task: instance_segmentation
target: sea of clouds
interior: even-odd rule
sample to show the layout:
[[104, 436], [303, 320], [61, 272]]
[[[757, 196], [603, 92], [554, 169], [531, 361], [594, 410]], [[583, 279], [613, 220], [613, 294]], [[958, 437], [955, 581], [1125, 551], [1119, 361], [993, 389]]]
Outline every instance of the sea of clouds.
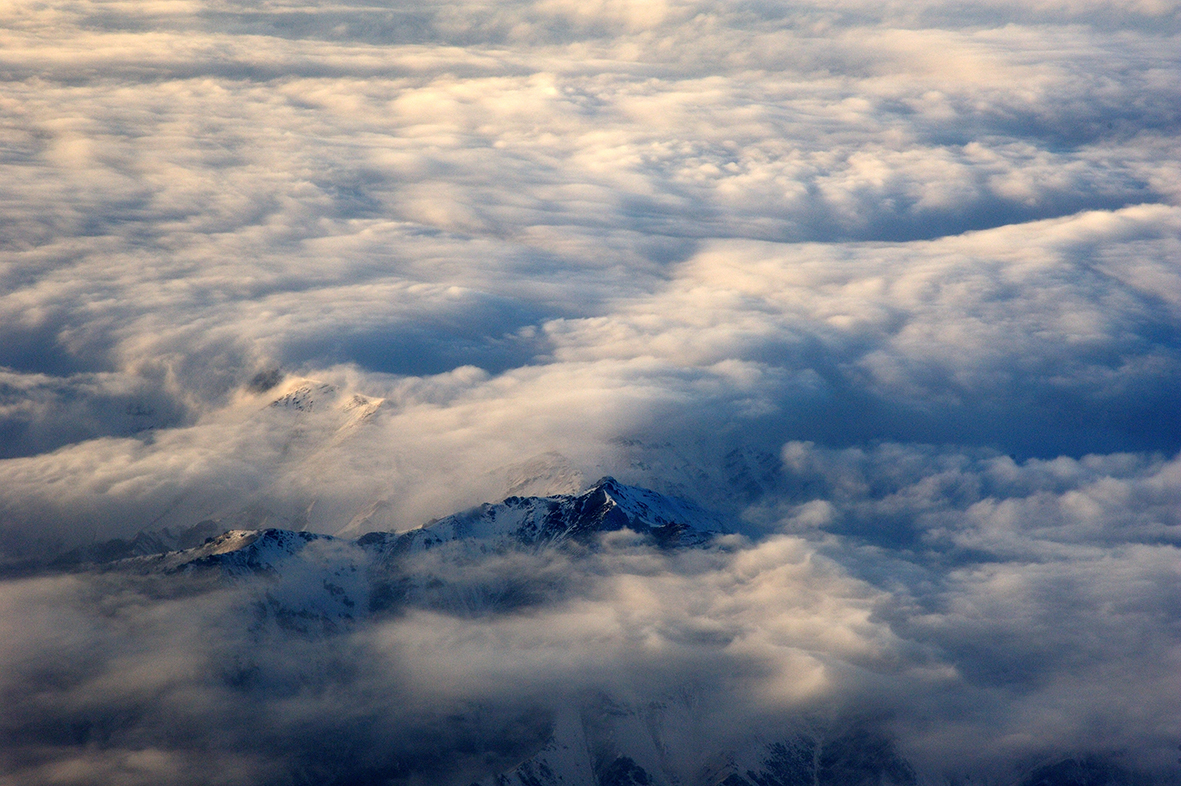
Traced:
[[[823, 706], [864, 708], [928, 774], [978, 772], [1003, 780], [1056, 755], [1108, 755], [1165, 783], [1181, 779], [1181, 455], [1181, 7], [1169, 0], [897, 3], [632, 0], [374, 3], [17, 1], [0, 12], [0, 558], [21, 567], [65, 548], [206, 520], [341, 532], [407, 528], [513, 491], [570, 492], [604, 474], [694, 499], [731, 517], [743, 545], [709, 557], [606, 556], [585, 571], [584, 592], [526, 617], [486, 620], [412, 617], [325, 642], [263, 646], [236, 628], [225, 595], [163, 600], [105, 578], [15, 578], [0, 584], [0, 687], [8, 707], [2, 777], [18, 782], [202, 782], [205, 757], [219, 755], [228, 782], [286, 782], [294, 759], [312, 781], [363, 750], [423, 750], [454, 704], [505, 714], [458, 735], [473, 750], [492, 729], [516, 728], [525, 748], [539, 727], [530, 702], [495, 698], [545, 696], [552, 686], [722, 685], [749, 719]], [[273, 666], [274, 685], [242, 689], [217, 669], [246, 647]], [[300, 694], [311, 662], [334, 689]], [[294, 755], [334, 730], [342, 748]]]

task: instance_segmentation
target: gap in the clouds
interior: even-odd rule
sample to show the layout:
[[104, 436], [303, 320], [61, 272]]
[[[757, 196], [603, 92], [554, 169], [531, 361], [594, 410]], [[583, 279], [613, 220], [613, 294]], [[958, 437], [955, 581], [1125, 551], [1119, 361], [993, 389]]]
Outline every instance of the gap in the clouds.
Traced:
[[113, 368], [97, 353], [82, 355], [70, 351], [60, 340], [61, 324], [47, 324], [34, 328], [9, 325], [5, 326], [4, 338], [0, 343], [0, 369], [6, 368], [19, 373], [42, 374], [61, 377], [73, 374], [109, 371]]
[[[1151, 138], [1157, 134], [1167, 138], [1181, 121], [1181, 111], [1170, 108], [1154, 111], [1146, 111], [1106, 105], [1100, 105], [1083, 112], [1047, 116], [1029, 111], [1014, 111], [1005, 116], [987, 118], [989, 134], [1001, 139], [1037, 140], [1039, 149], [1054, 155], [1072, 154], [1089, 149], [1105, 150], [1134, 147], [1137, 138]], [[1127, 185], [1129, 193], [1145, 194], [1154, 192], [1148, 181], [1137, 180]], [[1085, 197], [1086, 193], [1078, 193], [1079, 198]]]
[[401, 376], [428, 376], [445, 373], [463, 366], [474, 366], [494, 375], [526, 365], [549, 350], [549, 340], [543, 332], [527, 330], [529, 323], [524, 323], [521, 330], [496, 333], [436, 331], [425, 325], [410, 325], [397, 328], [354, 332], [322, 338], [308, 339], [288, 346], [287, 364], [323, 367], [341, 364], [354, 364], [365, 371]]
[[1020, 461], [1127, 452], [1160, 452], [1171, 455], [1181, 449], [1181, 385], [1171, 390], [1157, 391], [1136, 402], [1086, 401], [1075, 395], [1055, 400], [1032, 402], [1025, 406], [1008, 407], [986, 402], [973, 402], [963, 406], [933, 405], [929, 409], [883, 400], [852, 389], [834, 393], [824, 401], [798, 404], [777, 426], [782, 434], [835, 447], [852, 447], [879, 441], [968, 445], [998, 450]]
[[167, 30], [239, 36], [257, 36], [290, 40], [333, 41], [379, 45], [404, 45], [442, 42], [435, 24], [435, 15], [417, 8], [403, 9], [387, 6], [362, 6], [336, 5], [326, 9], [314, 6], [261, 9], [255, 4], [244, 5], [199, 6], [190, 14], [145, 11], [136, 8], [136, 13], [120, 13], [120, 9], [96, 11], [92, 10], [76, 19], [75, 24], [81, 29], [103, 32], [141, 33], [150, 30]]
[[[83, 442], [94, 437], [93, 433], [82, 427], [70, 424], [55, 433], [50, 440], [39, 439], [37, 432], [40, 425], [27, 419], [20, 420], [9, 417], [0, 422], [0, 459], [11, 459], [38, 455], [66, 445]], [[4, 392], [0, 386], [0, 401]]]
[[[702, 208], [694, 212], [652, 201], [631, 200], [625, 207], [635, 232], [681, 242], [688, 255], [705, 242], [721, 240], [751, 240], [786, 244], [805, 243], [900, 243], [937, 240], [975, 232], [1070, 217], [1093, 211], [1116, 212], [1129, 207], [1168, 203], [1146, 183], [1134, 183], [1107, 193], [1089, 187], [1048, 192], [1027, 203], [983, 193], [967, 203], [946, 210], [921, 206], [918, 196], [900, 191], [858, 197], [855, 206], [835, 204], [827, 200], [816, 184], [809, 185], [809, 208], [799, 213], [776, 216], [774, 221], [744, 223], [726, 215]], [[650, 257], [655, 263], [674, 264], [683, 260], [679, 254], [662, 258]]]
[[44, 374], [9, 374], [7, 369], [0, 369], [0, 388], [0, 459], [20, 458], [49, 453], [63, 447], [106, 437], [130, 437], [147, 443], [153, 439], [157, 430], [177, 427], [185, 423], [191, 414], [181, 401], [154, 386], [114, 375], [80, 374], [55, 378]]
[[[836, 353], [817, 339], [796, 345], [769, 342], [748, 353], [745, 358], [774, 368], [812, 371], [818, 384], [807, 390], [785, 389], [778, 394], [774, 413], [752, 420], [749, 426], [735, 427], [749, 439], [771, 434], [783, 441], [798, 439], [835, 447], [854, 447], [876, 442], [965, 445], [999, 451], [1020, 460], [1128, 452], [1159, 452], [1171, 455], [1181, 450], [1181, 377], [1170, 373], [1167, 355], [1149, 359], [1141, 346], [1110, 348], [1102, 356], [1086, 358], [1094, 387], [1066, 384], [1058, 378], [1069, 370], [1055, 362], [1023, 372], [1017, 364], [1002, 379], [974, 387], [946, 378], [942, 370], [909, 365], [911, 391], [879, 386], [864, 377], [853, 359], [864, 351], [863, 347], [847, 355]], [[1139, 340], [1157, 347], [1181, 348], [1181, 332], [1147, 319]], [[1123, 371], [1138, 366], [1156, 369], [1151, 373]], [[686, 427], [705, 431], [703, 425]]]
[[900, 243], [932, 240], [1009, 226], [1067, 217], [1090, 211], [1114, 211], [1143, 203], [1143, 199], [1134, 194], [1119, 196], [1106, 196], [1080, 193], [1058, 195], [1057, 199], [1043, 204], [1025, 205], [1001, 199], [983, 199], [970, 206], [969, 210], [959, 213], [930, 213], [915, 215], [904, 212], [872, 215], [863, 228], [851, 230], [837, 221], [832, 222], [826, 237], [817, 237], [820, 242], [895, 242]]

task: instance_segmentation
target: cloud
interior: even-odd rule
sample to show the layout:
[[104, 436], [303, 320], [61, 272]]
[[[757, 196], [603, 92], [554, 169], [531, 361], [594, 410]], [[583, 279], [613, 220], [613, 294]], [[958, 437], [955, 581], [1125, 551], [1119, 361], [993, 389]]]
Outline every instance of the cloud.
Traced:
[[[925, 642], [954, 671], [964, 694], [946, 694], [932, 700], [955, 718], [946, 728], [910, 716], [918, 746], [934, 756], [962, 733], [979, 734], [979, 748], [964, 759], [1016, 756], [1010, 746], [1034, 739], [1060, 749], [1094, 746], [1155, 751], [1162, 764], [1175, 729], [1175, 712], [1151, 696], [1172, 691], [1175, 641], [1157, 622], [1170, 617], [1179, 534], [1176, 507], [1178, 460], [1128, 454], [1014, 463], [1008, 456], [976, 455], [899, 445], [834, 450], [793, 442], [784, 448], [785, 469], [791, 477], [797, 500], [780, 511], [786, 529], [824, 539], [823, 554], [834, 548], [836, 561], [878, 586], [892, 588], [881, 616], [901, 638]], [[1125, 701], [1121, 683], [1138, 697]]]
[[[519, 5], [475, 13], [464, 28], [447, 9], [396, 10], [377, 28], [373, 9], [306, 7], [251, 13], [235, 6], [136, 9], [78, 3], [47, 17], [11, 10], [7, 194], [14, 246], [6, 273], [4, 364], [22, 377], [17, 397], [6, 423], [6, 455], [30, 455], [89, 438], [233, 421], [233, 390], [275, 366], [321, 378], [339, 363], [370, 372], [356, 389], [380, 397], [391, 387], [381, 374], [422, 377], [473, 364], [502, 377], [487, 390], [542, 390], [513, 380], [544, 380], [558, 407], [571, 406], [563, 386], [618, 392], [618, 404], [590, 404], [569, 393], [597, 434], [623, 433], [656, 416], [715, 431], [718, 418], [783, 412], [764, 448], [789, 437], [845, 442], [875, 438], [986, 443], [1021, 454], [1177, 447], [1169, 439], [1176, 322], [1172, 273], [1175, 148], [1164, 39], [1075, 27], [888, 26], [860, 17], [824, 21], [730, 8], [688, 5], [630, 23], [626, 5], [586, 9], [564, 43], [535, 39], [566, 11]], [[90, 381], [94, 372], [135, 398], [113, 407], [159, 413], [148, 423], [124, 423]], [[755, 284], [733, 285], [762, 255], [761, 287], [781, 287], [831, 310], [798, 309]], [[803, 264], [829, 271], [797, 282], [772, 270]], [[1019, 258], [1031, 244], [1058, 266], [1038, 271]], [[1087, 230], [1106, 215], [1135, 229]], [[823, 241], [756, 250], [751, 241]], [[562, 426], [536, 447], [563, 450]], [[1057, 224], [1032, 221], [1098, 207]], [[1056, 6], [1066, 20], [1095, 9]], [[993, 233], [922, 241], [991, 226]], [[1144, 6], [1133, 13], [1159, 18], [1169, 10]], [[665, 45], [644, 38], [651, 23]]]
[[[925, 779], [969, 776], [1016, 780], [1031, 763], [1078, 750], [1169, 781], [1176, 740], [1176, 643], [1166, 620], [1176, 604], [1176, 545], [1153, 542], [1135, 530], [1026, 529], [1017, 524], [1009, 532], [1027, 548], [938, 566], [939, 538], [923, 550], [870, 547], [848, 537], [775, 535], [753, 542], [731, 535], [719, 549], [658, 552], [626, 538], [609, 539], [595, 552], [506, 553], [471, 562], [434, 552], [405, 565], [427, 603], [326, 632], [315, 625], [292, 634], [282, 608], [318, 591], [317, 564], [289, 566], [250, 582], [206, 582], [200, 572], [156, 578], [125, 571], [4, 582], [4, 695], [8, 698], [6, 769], [24, 782], [77, 781], [101, 773], [139, 783], [156, 777], [154, 767], [169, 767], [169, 783], [206, 782], [211, 760], [230, 782], [280, 782], [302, 771], [337, 781], [358, 778], [465, 783], [534, 754], [552, 733], [556, 715], [602, 694], [624, 715], [646, 706], [672, 752], [668, 771], [693, 778], [714, 754], [803, 727], [834, 736], [849, 722], [884, 733]], [[788, 465], [800, 472], [802, 455], [860, 467], [885, 508], [928, 491], [927, 508], [940, 506], [933, 467], [1005, 476], [1004, 460], [975, 461], [930, 450], [883, 449], [875, 456], [792, 445]], [[1098, 467], [1031, 464], [1009, 471], [1010, 492], [1043, 499], [1054, 482], [1065, 510]], [[514, 582], [525, 605], [467, 607], [455, 600], [505, 581]], [[1149, 485], [1175, 474], [1175, 462], [1145, 466], [1126, 461], [1115, 473]], [[964, 528], [980, 526], [976, 501], [958, 502]], [[863, 503], [866, 494], [831, 494], [834, 508]], [[351, 555], [322, 554], [330, 568]], [[689, 707], [692, 727], [677, 725]]]
[[691, 498], [723, 512], [743, 534], [728, 552], [660, 557], [623, 543], [586, 562], [489, 562], [483, 570], [552, 578], [557, 596], [527, 612], [476, 620], [425, 609], [326, 639], [251, 638], [242, 587], [173, 598], [108, 575], [4, 582], [4, 613], [5, 775], [31, 782], [199, 782], [213, 759], [229, 784], [324, 779], [346, 760], [358, 778], [476, 778], [535, 749], [554, 724], [551, 696], [599, 690], [640, 703], [695, 685], [703, 727], [720, 740], [735, 716], [786, 729], [802, 717], [872, 727], [933, 779], [979, 773], [1004, 783], [1060, 756], [1098, 754], [1175, 781], [1176, 566], [1181, 436], [1181, 184], [1176, 4], [1157, 0], [942, 3], [562, 2], [360, 4], [80, 1], [0, 9], [0, 558], [24, 567], [63, 548], [162, 527], [274, 525], [328, 532], [402, 529], [508, 493], [527, 465], [537, 492], [606, 474]]
[[[719, 240], [673, 268], [663, 288], [616, 298], [609, 316], [565, 318], [519, 327], [517, 306], [471, 290], [433, 285], [332, 287], [315, 295], [268, 295], [244, 307], [225, 334], [212, 316], [204, 334], [191, 325], [144, 335], [142, 371], [163, 379], [197, 414], [185, 429], [168, 430], [166, 418], [171, 402], [134, 377], [107, 375], [131, 388], [114, 406], [123, 419], [91, 417], [95, 430], [156, 426], [149, 440], [84, 442], [61, 452], [7, 464], [10, 498], [23, 521], [71, 514], [44, 515], [45, 480], [63, 472], [126, 478], [83, 503], [71, 491], [69, 508], [99, 522], [119, 516], [124, 534], [166, 513], [180, 526], [257, 502], [262, 477], [262, 490], [290, 521], [319, 498], [315, 526], [335, 531], [376, 498], [401, 498], [397, 526], [406, 527], [505, 491], [487, 473], [550, 449], [574, 457], [587, 474], [614, 472], [612, 440], [621, 435], [684, 447], [704, 439], [714, 447], [691, 449], [701, 479], [674, 489], [693, 496], [695, 485], [725, 485], [717, 467], [723, 453], [742, 445], [774, 453], [785, 435], [839, 445], [870, 438], [972, 444], [1021, 456], [1127, 449], [1173, 451], [1178, 400], [1174, 277], [1167, 266], [1178, 222], [1172, 207], [1135, 207], [901, 246], [866, 244], [788, 246]], [[338, 387], [341, 407], [353, 393], [385, 401], [375, 418], [332, 438], [343, 422], [317, 412], [275, 417], [260, 414], [280, 390], [212, 401], [181, 383], [187, 371], [184, 350], [200, 342], [224, 347], [223, 386], [246, 385], [261, 361], [238, 365], [233, 358], [248, 329], [287, 364], [304, 352], [331, 361], [343, 355], [369, 368], [322, 370]], [[494, 374], [469, 368], [430, 377], [380, 375], [371, 370], [476, 356], [529, 362]], [[186, 502], [170, 514], [162, 497], [131, 494], [149, 487], [199, 500], [217, 487], [218, 506]], [[12, 405], [33, 412], [33, 393], [24, 393]], [[65, 388], [67, 382], [46, 376], [39, 385]], [[46, 503], [60, 509], [62, 497], [54, 490]], [[326, 501], [351, 498], [343, 510]], [[97, 407], [92, 398], [74, 407]]]
[[[1175, 244], [1176, 217], [1171, 207], [1137, 207], [974, 233], [918, 244], [779, 245], [717, 240], [678, 268], [668, 287], [655, 296], [627, 298], [612, 316], [547, 322], [560, 360], [646, 357], [728, 379], [727, 389], [737, 392], [744, 382], [787, 422], [776, 430], [831, 442], [878, 437], [983, 444], [1024, 455], [1126, 448], [1173, 450], [1177, 311], [1171, 300], [1174, 284], [1146, 287], [1138, 282], [1164, 271], [1154, 259], [1166, 258]], [[1114, 251], [1123, 241], [1129, 237], [1127, 255]]]

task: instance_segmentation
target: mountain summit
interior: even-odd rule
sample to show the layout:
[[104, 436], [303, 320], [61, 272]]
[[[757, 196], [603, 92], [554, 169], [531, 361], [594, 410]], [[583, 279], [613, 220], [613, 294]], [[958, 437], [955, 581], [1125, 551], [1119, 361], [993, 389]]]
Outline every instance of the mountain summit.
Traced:
[[403, 534], [370, 533], [357, 542], [366, 548], [381, 543], [401, 551], [417, 552], [453, 541], [479, 541], [489, 545], [538, 547], [567, 541], [588, 542], [600, 534], [628, 530], [642, 537], [649, 537], [662, 548], [703, 545], [725, 529], [718, 517], [689, 501], [663, 495], [650, 490], [623, 484], [611, 477], [604, 477], [582, 494], [541, 497], [510, 497], [497, 504], [485, 504], [465, 512], [455, 514]]
[[716, 516], [690, 502], [624, 484], [607, 476], [580, 494], [543, 497], [510, 497], [497, 504], [485, 504], [403, 533], [372, 532], [354, 540], [310, 532], [276, 528], [230, 531], [213, 535], [188, 548], [145, 553], [146, 544], [165, 541], [142, 533], [132, 541], [107, 544], [101, 553], [85, 554], [72, 565], [161, 576], [184, 574], [205, 580], [240, 582], [262, 579], [263, 598], [257, 612], [286, 629], [306, 633], [337, 630], [372, 614], [390, 614], [409, 607], [426, 607], [461, 614], [483, 614], [540, 602], [557, 591], [562, 580], [544, 576], [519, 575], [513, 564], [489, 559], [479, 577], [456, 568], [476, 557], [516, 551], [535, 554], [567, 544], [593, 548], [601, 536], [617, 533], [662, 550], [706, 546], [724, 527]]

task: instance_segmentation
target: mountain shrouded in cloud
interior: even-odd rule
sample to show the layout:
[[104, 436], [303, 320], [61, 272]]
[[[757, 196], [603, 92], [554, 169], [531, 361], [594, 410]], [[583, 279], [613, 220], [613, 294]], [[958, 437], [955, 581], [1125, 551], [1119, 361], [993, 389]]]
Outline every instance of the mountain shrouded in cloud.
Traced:
[[[528, 782], [546, 767], [589, 782], [694, 784], [815, 783], [1175, 784], [1181, 780], [1181, 551], [1181, 6], [1168, 0], [918, 3], [635, 0], [373, 3], [13, 2], [0, 9], [0, 620], [0, 783]], [[483, 609], [426, 603], [377, 609], [329, 631], [276, 623], [268, 599], [327, 591], [326, 565], [367, 569], [363, 538], [392, 538], [432, 520], [480, 522], [503, 499], [577, 499], [604, 476], [715, 521], [719, 539], [672, 548], [613, 528], [571, 548], [424, 552], [402, 569], [452, 598], [526, 579], [528, 601]], [[229, 581], [130, 571], [103, 561], [265, 529], [331, 535], [270, 578]]]

